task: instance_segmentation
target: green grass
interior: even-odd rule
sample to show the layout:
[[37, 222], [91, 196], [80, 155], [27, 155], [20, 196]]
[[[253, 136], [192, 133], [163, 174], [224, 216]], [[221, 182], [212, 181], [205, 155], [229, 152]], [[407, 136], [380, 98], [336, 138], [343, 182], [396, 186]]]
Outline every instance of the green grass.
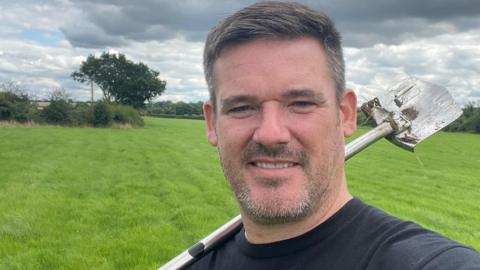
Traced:
[[[39, 127], [0, 127], [0, 269], [154, 269], [238, 213], [235, 202], [219, 166], [216, 150], [206, 143], [203, 121], [146, 118], [144, 129], [111, 129]], [[439, 133], [421, 144], [414, 155], [382, 141], [372, 146], [349, 161], [347, 167], [350, 188], [354, 195], [395, 215], [414, 221], [480, 250], [480, 136], [455, 133]]]

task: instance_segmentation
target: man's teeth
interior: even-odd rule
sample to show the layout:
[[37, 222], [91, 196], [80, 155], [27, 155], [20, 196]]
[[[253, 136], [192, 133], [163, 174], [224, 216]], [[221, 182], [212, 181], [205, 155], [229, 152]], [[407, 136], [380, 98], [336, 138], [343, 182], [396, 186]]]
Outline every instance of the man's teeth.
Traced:
[[294, 163], [289, 162], [281, 163], [274, 163], [258, 162], [254, 162], [254, 164], [256, 167], [270, 169], [277, 169], [286, 168], [294, 166]]

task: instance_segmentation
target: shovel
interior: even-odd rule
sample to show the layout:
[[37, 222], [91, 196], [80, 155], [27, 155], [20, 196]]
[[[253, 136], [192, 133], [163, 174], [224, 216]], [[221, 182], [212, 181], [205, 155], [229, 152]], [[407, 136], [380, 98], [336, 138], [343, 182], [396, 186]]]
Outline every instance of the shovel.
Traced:
[[[412, 152], [416, 145], [458, 118], [463, 112], [444, 87], [436, 85], [411, 77], [401, 81], [387, 91], [384, 99], [375, 98], [363, 104], [360, 108], [366, 115], [374, 120], [377, 126], [345, 146], [345, 161], [383, 137], [396, 145]], [[241, 216], [238, 215], [187, 250], [183, 252], [157, 270], [168, 270], [181, 269], [201, 257], [216, 246], [241, 229]]]

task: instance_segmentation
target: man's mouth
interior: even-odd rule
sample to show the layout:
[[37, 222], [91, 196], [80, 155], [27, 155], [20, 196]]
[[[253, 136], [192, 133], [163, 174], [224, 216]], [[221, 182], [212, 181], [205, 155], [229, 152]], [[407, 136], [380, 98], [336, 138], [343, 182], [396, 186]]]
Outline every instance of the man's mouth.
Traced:
[[280, 169], [292, 167], [296, 165], [296, 163], [292, 162], [252, 162], [251, 164], [256, 167], [266, 169]]

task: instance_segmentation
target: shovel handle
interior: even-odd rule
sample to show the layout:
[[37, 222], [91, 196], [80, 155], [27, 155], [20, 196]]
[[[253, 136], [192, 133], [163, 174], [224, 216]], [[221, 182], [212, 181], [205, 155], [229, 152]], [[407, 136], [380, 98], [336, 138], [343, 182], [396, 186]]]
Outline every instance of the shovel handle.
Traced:
[[[175, 257], [166, 264], [157, 269], [160, 270], [174, 270], [181, 269], [201, 257], [207, 252], [240, 229], [242, 224], [240, 215], [238, 215], [187, 250], [181, 253]], [[392, 133], [394, 130], [390, 123], [384, 122], [351, 142], [345, 147], [345, 160], [346, 160], [353, 156], [378, 140]]]
[[217, 245], [223, 242], [223, 240], [229, 237], [240, 229], [242, 224], [241, 217], [240, 214], [223, 225], [194, 245], [185, 251], [181, 253], [172, 259], [166, 264], [157, 269], [160, 270], [174, 270], [181, 269], [191, 263], [195, 260], [201, 257], [207, 252]]
[[347, 160], [370, 145], [374, 143], [378, 140], [394, 132], [392, 125], [388, 122], [384, 122], [377, 126], [373, 129], [365, 133], [361, 136], [346, 145], [345, 150], [345, 160]]

